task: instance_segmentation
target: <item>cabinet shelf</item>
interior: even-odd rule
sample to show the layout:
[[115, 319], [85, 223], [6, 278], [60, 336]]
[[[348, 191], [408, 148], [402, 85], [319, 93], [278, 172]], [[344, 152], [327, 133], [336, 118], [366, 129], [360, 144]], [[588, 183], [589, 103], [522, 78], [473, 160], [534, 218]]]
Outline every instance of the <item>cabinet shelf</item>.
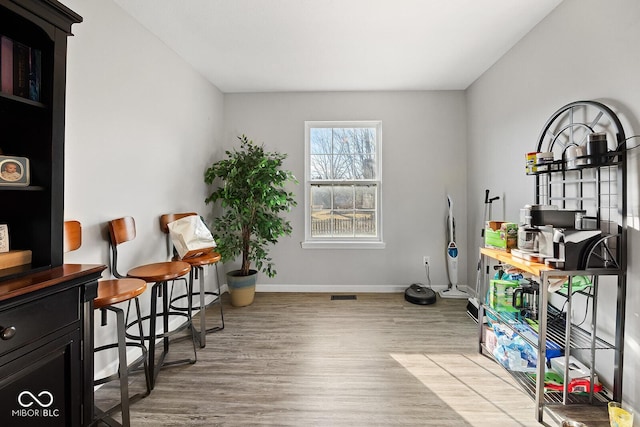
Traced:
[[[547, 322], [546, 329], [548, 345], [547, 346], [547, 352], [552, 347], [563, 348], [566, 336], [566, 323], [564, 313], [555, 307], [549, 304], [547, 307]], [[486, 313], [490, 313], [495, 320], [507, 326], [518, 334], [518, 330], [513, 326], [520, 325], [526, 326], [537, 334], [539, 325], [537, 321], [523, 319], [520, 313], [498, 312], [485, 305], [484, 309]], [[591, 333], [588, 331], [576, 325], [571, 325], [570, 346], [573, 349], [582, 349], [587, 350], [591, 348]], [[613, 350], [615, 346], [598, 337], [595, 337], [595, 350]], [[527, 336], [522, 336], [528, 343], [537, 348], [539, 344], [527, 338]]]
[[[577, 165], [571, 168], [567, 168], [565, 160], [555, 160], [552, 162], [541, 164], [534, 165], [539, 169], [541, 167], [545, 169], [531, 172], [527, 172], [527, 175], [533, 176], [542, 175], [565, 172], [566, 173], [576, 171], [613, 166], [620, 164], [620, 157], [622, 153], [618, 151], [611, 151], [600, 156], [606, 159], [604, 162], [584, 164], [582, 165]], [[577, 157], [576, 161], [581, 158], [587, 162], [591, 160], [588, 156]]]
[[[572, 404], [597, 404], [605, 405], [612, 400], [609, 391], [603, 389], [602, 391], [593, 394], [593, 402], [589, 393], [567, 393], [567, 403]], [[503, 367], [523, 390], [533, 398], [535, 397], [536, 383], [536, 378], [534, 374], [526, 372], [514, 371]], [[562, 391], [550, 390], [545, 390], [544, 397], [544, 403], [548, 405], [552, 404], [556, 404], [560, 405], [564, 404]], [[487, 354], [491, 354], [490, 350], [483, 344], [482, 349]]]
[[21, 97], [6, 93], [0, 92], [0, 98], [28, 106], [45, 109], [49, 107], [45, 104], [38, 101], [34, 101], [30, 99]]
[[8, 186], [0, 187], [0, 191], [35, 191], [33, 192], [44, 191], [46, 188], [43, 186], [35, 186], [32, 185], [28, 186]]
[[[600, 403], [605, 405], [611, 400], [607, 392], [603, 390], [604, 391], [592, 394], [595, 402], [591, 401], [589, 393], [567, 393], [567, 403], [574, 404], [595, 404]], [[536, 384], [536, 377], [530, 374], [522, 372], [509, 371], [512, 376], [516, 381], [526, 392], [532, 396], [535, 396]], [[546, 404], [564, 404], [563, 397], [563, 392], [559, 391], [545, 391], [544, 396], [544, 400]]]

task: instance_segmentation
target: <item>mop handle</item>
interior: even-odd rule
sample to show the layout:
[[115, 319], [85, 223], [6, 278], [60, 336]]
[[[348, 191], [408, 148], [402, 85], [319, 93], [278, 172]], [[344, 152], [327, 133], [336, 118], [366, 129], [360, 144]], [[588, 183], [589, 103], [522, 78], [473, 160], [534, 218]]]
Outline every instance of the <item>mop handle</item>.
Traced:
[[499, 200], [499, 196], [496, 196], [492, 198], [489, 198], [490, 189], [486, 189], [485, 192], [485, 204], [490, 204], [494, 201]]
[[481, 238], [484, 239], [486, 220], [487, 222], [489, 220], [488, 216], [490, 215], [491, 207], [492, 202], [500, 199], [500, 197], [496, 196], [492, 198], [489, 197], [490, 191], [491, 190], [487, 189], [485, 191], [485, 208], [483, 221], [481, 229]]

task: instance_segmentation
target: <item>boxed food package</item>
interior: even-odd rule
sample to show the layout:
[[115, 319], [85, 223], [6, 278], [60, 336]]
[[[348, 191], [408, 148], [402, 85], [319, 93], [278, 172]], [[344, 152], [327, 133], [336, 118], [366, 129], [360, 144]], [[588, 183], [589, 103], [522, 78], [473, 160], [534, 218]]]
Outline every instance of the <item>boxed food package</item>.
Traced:
[[487, 221], [484, 234], [485, 240], [485, 246], [487, 247], [509, 251], [513, 248], [517, 248], [518, 226], [516, 223], [498, 221]]
[[491, 326], [485, 325], [483, 327], [483, 341], [485, 345], [489, 352], [493, 352], [497, 346], [497, 338], [494, 331]]
[[519, 287], [519, 283], [517, 281], [505, 280], [499, 280], [495, 279], [490, 281], [489, 288], [489, 306], [493, 309], [500, 312], [519, 312], [519, 310], [513, 307], [513, 293], [515, 289]]

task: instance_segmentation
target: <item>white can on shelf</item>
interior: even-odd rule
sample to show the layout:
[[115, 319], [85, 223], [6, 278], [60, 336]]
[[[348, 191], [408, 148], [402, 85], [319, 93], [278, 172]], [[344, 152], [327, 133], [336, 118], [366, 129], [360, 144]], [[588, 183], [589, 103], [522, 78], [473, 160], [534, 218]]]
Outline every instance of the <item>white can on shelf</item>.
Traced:
[[536, 160], [537, 170], [540, 171], [544, 171], [548, 170], [549, 166], [548, 165], [554, 162], [554, 154], [551, 152], [541, 152], [536, 154]]

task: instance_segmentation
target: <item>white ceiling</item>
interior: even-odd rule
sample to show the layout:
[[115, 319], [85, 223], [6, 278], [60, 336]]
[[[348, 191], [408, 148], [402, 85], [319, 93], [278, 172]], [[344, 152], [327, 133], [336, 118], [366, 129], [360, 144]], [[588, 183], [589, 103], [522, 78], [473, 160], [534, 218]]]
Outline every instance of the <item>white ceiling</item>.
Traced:
[[223, 92], [325, 91], [374, 90], [449, 90], [466, 89], [563, 0], [181, 0], [114, 0], [120, 6], [182, 57]]

